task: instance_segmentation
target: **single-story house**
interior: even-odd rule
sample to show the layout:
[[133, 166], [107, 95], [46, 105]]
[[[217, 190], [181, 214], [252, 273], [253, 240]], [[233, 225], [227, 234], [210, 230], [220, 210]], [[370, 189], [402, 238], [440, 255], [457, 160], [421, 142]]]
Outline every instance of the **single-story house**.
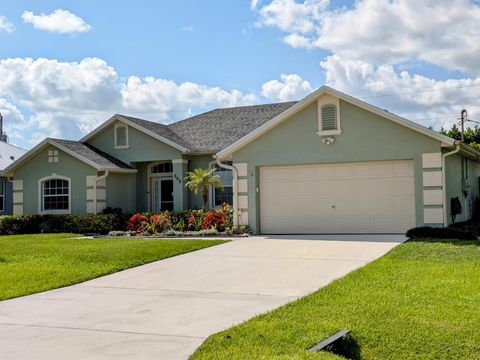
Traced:
[[[2, 171], [26, 153], [26, 151], [22, 149], [7, 142], [7, 136], [3, 132], [0, 125], [0, 171]], [[0, 216], [13, 214], [13, 185], [11, 181], [4, 177], [0, 177]], [[0, 116], [1, 119], [1, 113]]]
[[220, 175], [224, 185], [224, 191], [212, 189], [210, 196], [210, 207], [229, 201], [235, 210], [234, 221], [239, 225], [248, 225], [257, 233], [273, 234], [304, 233], [401, 233], [414, 226], [445, 226], [451, 223], [450, 199], [458, 197], [463, 209], [456, 221], [468, 219], [472, 216], [475, 202], [479, 194], [480, 153], [465, 144], [331, 88], [324, 86], [297, 102], [293, 102], [217, 109], [168, 125], [116, 114], [79, 141], [73, 141], [47, 138], [5, 170], [4, 175], [14, 182], [14, 214], [69, 214], [98, 213], [107, 207], [120, 208], [125, 212], [173, 210], [201, 207], [201, 199], [188, 191], [184, 185], [185, 172], [198, 168], [213, 168]]

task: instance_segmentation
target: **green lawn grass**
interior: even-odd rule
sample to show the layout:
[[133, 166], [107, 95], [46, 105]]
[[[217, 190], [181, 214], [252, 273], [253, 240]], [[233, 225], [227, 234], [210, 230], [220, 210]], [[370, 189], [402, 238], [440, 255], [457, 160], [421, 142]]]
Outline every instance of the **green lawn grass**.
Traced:
[[26, 295], [77, 283], [125, 269], [226, 242], [221, 240], [183, 240], [161, 239], [115, 238], [85, 239], [72, 239], [73, 234], [43, 234], [40, 235], [0, 236], [0, 300]]
[[340, 329], [352, 329], [350, 353], [350, 358], [373, 359], [480, 359], [480, 244], [475, 241], [410, 241], [397, 247], [385, 256], [306, 297], [208, 338], [191, 359], [335, 359], [340, 357], [325, 352], [312, 354], [307, 352], [307, 348]]

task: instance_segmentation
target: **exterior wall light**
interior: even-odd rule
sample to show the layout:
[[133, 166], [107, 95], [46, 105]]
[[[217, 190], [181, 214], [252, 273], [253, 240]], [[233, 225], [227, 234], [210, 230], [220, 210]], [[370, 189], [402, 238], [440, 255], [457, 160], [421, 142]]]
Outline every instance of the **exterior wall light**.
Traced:
[[335, 138], [333, 137], [325, 137], [321, 139], [322, 143], [328, 145], [330, 145], [334, 143], [335, 142]]

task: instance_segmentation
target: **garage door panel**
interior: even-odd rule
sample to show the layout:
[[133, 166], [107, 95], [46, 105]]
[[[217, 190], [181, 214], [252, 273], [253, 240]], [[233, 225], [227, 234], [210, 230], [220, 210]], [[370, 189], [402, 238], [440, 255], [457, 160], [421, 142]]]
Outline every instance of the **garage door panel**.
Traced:
[[394, 190], [393, 188], [394, 194], [404, 195], [406, 194], [410, 195], [413, 195], [414, 191], [414, 185], [413, 178], [399, 178], [395, 180], [394, 185]]
[[403, 215], [403, 216], [407, 215], [411, 215], [412, 211], [411, 211], [414, 207], [414, 203], [413, 199], [405, 199], [399, 198], [401, 199], [395, 199], [394, 202], [394, 208], [395, 214], [399, 215], [399, 216]]
[[260, 225], [262, 233], [340, 233], [391, 232], [400, 233], [414, 226], [414, 186], [412, 161], [394, 161], [390, 162], [379, 162], [276, 167], [260, 168]]

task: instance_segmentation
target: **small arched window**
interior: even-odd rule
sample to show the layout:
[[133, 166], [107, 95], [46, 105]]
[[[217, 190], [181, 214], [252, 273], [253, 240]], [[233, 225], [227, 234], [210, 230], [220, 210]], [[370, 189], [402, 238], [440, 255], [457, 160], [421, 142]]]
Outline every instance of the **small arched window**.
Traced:
[[160, 163], [155, 165], [151, 167], [151, 173], [154, 174], [168, 174], [173, 172], [173, 167], [171, 162], [167, 162], [163, 163]]
[[41, 213], [64, 214], [69, 214], [71, 210], [70, 207], [71, 202], [70, 199], [70, 178], [62, 177], [52, 177], [54, 176], [40, 179], [39, 187], [40, 193], [40, 209]]
[[338, 130], [337, 119], [337, 112], [336, 105], [330, 104], [326, 104], [321, 107], [321, 131]]
[[117, 124], [116, 124], [114, 128], [115, 134], [115, 148], [128, 148], [129, 144], [128, 137], [128, 129], [127, 125], [126, 125], [119, 123]]

